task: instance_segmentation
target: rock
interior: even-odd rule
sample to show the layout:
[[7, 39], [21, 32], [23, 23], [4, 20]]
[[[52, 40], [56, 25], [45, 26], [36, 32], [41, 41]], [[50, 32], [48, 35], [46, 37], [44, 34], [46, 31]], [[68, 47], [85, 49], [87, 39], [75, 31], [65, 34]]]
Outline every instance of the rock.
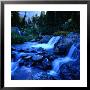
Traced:
[[25, 66], [32, 65], [32, 61], [31, 60], [32, 56], [25, 56], [27, 57], [23, 57], [23, 59], [19, 62], [19, 66]]
[[60, 76], [63, 81], [64, 80], [80, 80], [80, 62], [77, 62], [81, 60], [79, 60], [75, 62], [69, 62], [65, 64], [62, 65], [60, 69], [60, 73], [61, 71]]
[[19, 52], [25, 52], [25, 50], [24, 49], [20, 49]]
[[[17, 60], [21, 58], [21, 59], [24, 59], [26, 57], [30, 55], [29, 53], [24, 53], [23, 51], [22, 53], [18, 52], [18, 54], [16, 55], [16, 60]], [[31, 55], [32, 55], [32, 54]]]
[[32, 56], [28, 56], [23, 58], [25, 60], [29, 60], [33, 57]]
[[27, 54], [25, 54], [20, 57], [23, 59], [28, 56], [27, 55]]
[[21, 60], [19, 63], [19, 67], [24, 66], [24, 60]]
[[28, 53], [32, 52], [29, 50], [31, 49], [27, 49], [23, 52]]
[[42, 62], [43, 70], [50, 70], [51, 68], [51, 61], [50, 63], [49, 59], [45, 58]]
[[80, 42], [79, 39], [80, 39], [80, 35], [79, 34], [74, 32], [70, 32], [66, 37], [66, 41], [70, 41], [70, 39], [73, 43]]
[[33, 39], [32, 38], [31, 42], [35, 42], [37, 40]]
[[37, 54], [42, 55], [46, 54], [45, 53], [45, 52], [38, 51]]
[[21, 35], [21, 32], [19, 28], [17, 27], [11, 27], [11, 32], [13, 32], [19, 35]]
[[41, 55], [33, 55], [32, 58], [33, 61], [38, 61], [43, 59], [43, 56]]
[[36, 48], [31, 48], [30, 51], [32, 53], [36, 53], [36, 51], [37, 53]]
[[14, 51], [11, 52], [11, 57], [13, 61], [13, 62], [17, 60], [16, 59], [18, 52]]
[[46, 58], [49, 58], [51, 56], [47, 53], [43, 55], [45, 59]]
[[58, 57], [55, 55], [51, 55], [49, 58], [50, 61], [52, 61], [56, 58]]
[[58, 55], [65, 56], [67, 55], [70, 48], [70, 45], [68, 44], [58, 44], [56, 48], [54, 48], [54, 53]]
[[11, 51], [15, 51], [16, 49], [16, 48], [12, 46], [11, 49]]
[[11, 75], [12, 80], [28, 80], [32, 78], [31, 74], [32, 70], [31, 68], [28, 68], [24, 66], [23, 66], [19, 68], [14, 72], [14, 75]]
[[33, 80], [52, 80], [54, 79], [45, 72], [40, 72], [36, 73], [33, 77]]

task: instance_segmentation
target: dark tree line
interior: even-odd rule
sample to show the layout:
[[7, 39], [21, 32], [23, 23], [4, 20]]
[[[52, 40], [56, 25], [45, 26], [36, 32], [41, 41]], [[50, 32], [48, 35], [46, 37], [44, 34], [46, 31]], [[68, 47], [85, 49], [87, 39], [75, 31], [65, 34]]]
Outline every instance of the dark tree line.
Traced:
[[11, 26], [16, 26], [20, 28], [28, 28], [33, 29], [31, 30], [35, 32], [33, 33], [35, 33], [39, 34], [37, 33], [46, 34], [51, 34], [57, 31], [75, 31], [79, 32], [80, 30], [80, 12], [78, 11], [47, 11], [45, 15], [45, 12], [43, 11], [42, 10], [40, 16], [39, 16], [36, 15], [32, 17], [32, 21], [29, 17], [27, 21], [25, 20], [26, 16], [27, 11], [26, 13], [25, 11], [25, 14], [23, 18], [19, 16], [19, 12], [17, 11], [12, 11], [11, 14], [12, 18], [11, 16]]

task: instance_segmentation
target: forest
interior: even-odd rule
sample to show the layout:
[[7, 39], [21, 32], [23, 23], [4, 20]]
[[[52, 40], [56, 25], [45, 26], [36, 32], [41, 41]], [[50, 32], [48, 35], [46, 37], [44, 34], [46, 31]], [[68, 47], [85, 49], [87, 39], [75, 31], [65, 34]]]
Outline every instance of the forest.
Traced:
[[[18, 27], [20, 31], [23, 35], [24, 32], [24, 34], [25, 35], [21, 36], [13, 32], [12, 33], [12, 44], [15, 43], [22, 43], [26, 41], [29, 41], [34, 38], [36, 39], [40, 37], [38, 36], [45, 35], [58, 35], [63, 34], [65, 35], [69, 33], [70, 32], [78, 32], [79, 34], [80, 30], [80, 12], [78, 11], [60, 11], [62, 12], [58, 11], [47, 11], [46, 13], [43, 11], [40, 12], [40, 16], [39, 17], [36, 13], [33, 17], [32, 15], [32, 18], [28, 18], [26, 21], [27, 15], [26, 17], [27, 12], [25, 10], [25, 13], [23, 17], [20, 17], [19, 12], [20, 11], [12, 11], [11, 14], [11, 26], [14, 27]], [[31, 34], [31, 38], [30, 36]]]

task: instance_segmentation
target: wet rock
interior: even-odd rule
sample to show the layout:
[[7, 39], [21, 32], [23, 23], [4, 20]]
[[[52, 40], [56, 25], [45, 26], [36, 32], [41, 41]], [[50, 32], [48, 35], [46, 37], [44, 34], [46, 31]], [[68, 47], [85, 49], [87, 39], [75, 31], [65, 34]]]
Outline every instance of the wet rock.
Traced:
[[50, 76], [46, 74], [48, 73], [44, 72], [40, 72], [36, 73], [33, 77], [33, 80], [52, 80], [54, 79]]
[[12, 80], [27, 80], [32, 79], [32, 76], [31, 71], [32, 73], [31, 68], [28, 68], [24, 66], [23, 66], [19, 68], [18, 68], [11, 77], [12, 77]]
[[24, 57], [23, 59], [28, 61], [29, 60], [33, 57], [31, 56], [26, 56], [28, 57]]
[[[77, 33], [72, 32], [70, 33], [65, 37], [64, 37], [60, 40], [59, 41], [56, 45], [55, 43], [54, 52], [55, 50], [55, 54], [61, 55], [62, 57], [62, 55], [65, 56], [66, 56], [71, 46], [75, 43], [76, 43], [76, 44], [80, 42], [80, 35]], [[79, 50], [79, 45], [77, 45], [77, 46]]]
[[27, 54], [25, 54], [20, 57], [23, 59], [28, 56], [27, 55]]
[[61, 71], [60, 76], [63, 81], [64, 80], [79, 80], [80, 78], [80, 65], [79, 60], [75, 62], [69, 62], [65, 64], [62, 65], [60, 69], [60, 73]]
[[49, 58], [50, 61], [52, 61], [56, 58], [59, 58], [55, 55], [51, 55]]
[[18, 52], [14, 51], [11, 52], [11, 57], [13, 61], [16, 61], [16, 59]]
[[20, 49], [19, 52], [25, 52], [25, 50], [24, 49]]
[[32, 58], [33, 61], [38, 61], [43, 59], [43, 56], [41, 55], [33, 55]]
[[51, 68], [51, 61], [50, 63], [49, 59], [45, 58], [42, 62], [43, 70], [50, 70]]
[[65, 56], [67, 55], [70, 48], [70, 45], [66, 44], [60, 44], [53, 50], [55, 50], [54, 53], [58, 55]]
[[21, 58], [22, 59], [23, 59], [31, 54], [27, 53], [21, 52], [23, 53], [18, 52], [18, 55], [17, 53], [15, 60], [16, 58], [16, 61]]
[[66, 41], [69, 41], [70, 40], [75, 43], [79, 41], [80, 37], [79, 33], [71, 32], [66, 36]]
[[27, 49], [23, 52], [28, 53], [32, 52], [29, 50], [31, 49]]
[[13, 32], [19, 35], [21, 35], [21, 32], [19, 28], [17, 27], [11, 27], [11, 32]]
[[12, 46], [11, 49], [11, 51], [15, 51], [16, 49], [16, 48]]
[[33, 39], [32, 38], [31, 42], [35, 42], [37, 40]]
[[19, 63], [19, 67], [24, 66], [24, 60], [21, 60]]

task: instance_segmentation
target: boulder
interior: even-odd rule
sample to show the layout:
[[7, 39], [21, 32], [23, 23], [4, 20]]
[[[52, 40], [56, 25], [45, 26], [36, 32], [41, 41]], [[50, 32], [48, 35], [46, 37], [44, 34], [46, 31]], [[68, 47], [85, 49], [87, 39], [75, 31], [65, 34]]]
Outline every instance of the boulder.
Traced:
[[54, 53], [61, 56], [66, 56], [67, 55], [71, 45], [67, 44], [63, 44], [65, 43], [61, 44], [58, 44], [54, 49]]
[[19, 67], [24, 66], [24, 60], [21, 60], [19, 63]]
[[11, 52], [11, 57], [14, 63], [16, 60], [16, 59], [18, 52], [14, 51]]
[[51, 57], [50, 55], [48, 59], [51, 61], [52, 61], [56, 58], [59, 58], [55, 55], [51, 55]]
[[11, 49], [11, 51], [15, 51], [16, 49], [16, 48], [12, 46]]
[[50, 70], [52, 66], [51, 67], [51, 63], [48, 58], [45, 58], [42, 62], [43, 70]]
[[32, 56], [27, 56], [23, 58], [24, 60], [29, 61], [31, 58], [32, 60]]
[[33, 76], [33, 80], [53, 80], [53, 77], [49, 76], [46, 72], [40, 71], [42, 72], [39, 72], [34, 75]]
[[17, 51], [21, 52], [25, 52], [25, 50], [23, 49], [21, 49]]
[[33, 61], [39, 61], [43, 59], [43, 56], [38, 54], [39, 55], [33, 55], [32, 58]]
[[21, 35], [21, 32], [19, 28], [17, 27], [11, 27], [11, 32], [13, 32], [19, 35]]
[[60, 76], [62, 80], [80, 80], [80, 62], [79, 61], [81, 60], [79, 60], [75, 62], [69, 62], [65, 64], [62, 65], [60, 69]]
[[76, 43], [76, 42], [80, 42], [80, 37], [79, 33], [71, 32], [66, 36], [66, 41]]

